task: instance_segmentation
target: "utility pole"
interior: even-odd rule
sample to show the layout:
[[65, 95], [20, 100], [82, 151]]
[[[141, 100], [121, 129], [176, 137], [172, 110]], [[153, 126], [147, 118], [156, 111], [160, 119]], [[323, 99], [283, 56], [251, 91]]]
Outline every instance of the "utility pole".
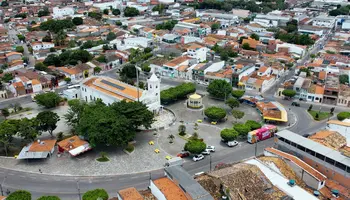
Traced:
[[210, 164], [209, 162], [210, 166], [210, 171], [212, 171], [212, 165], [211, 154], [209, 154], [210, 156], [209, 155], [210, 159]]
[[1, 194], [3, 196], [4, 196], [3, 191], [2, 184], [0, 184]]
[[139, 94], [139, 72], [143, 71], [142, 70], [141, 68], [137, 66], [137, 63], [135, 66], [136, 70], [137, 84], [137, 100], [139, 103], [139, 97], [140, 99]]
[[257, 155], [257, 146], [258, 148], [257, 144], [258, 146], [258, 141], [256, 139], [256, 143], [255, 141], [256, 145], [255, 146], [255, 158]]
[[79, 200], [83, 200], [81, 198], [80, 188], [79, 184], [79, 180], [75, 181], [77, 182], [77, 187], [79, 198]]

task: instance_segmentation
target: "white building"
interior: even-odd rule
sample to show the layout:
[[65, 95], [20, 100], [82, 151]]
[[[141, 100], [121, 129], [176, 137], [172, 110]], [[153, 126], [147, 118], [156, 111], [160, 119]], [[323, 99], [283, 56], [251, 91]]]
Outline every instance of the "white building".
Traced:
[[349, 148], [350, 144], [350, 122], [346, 122], [349, 120], [340, 121], [336, 120], [331, 120], [327, 122], [327, 124], [326, 129], [334, 131], [336, 131], [346, 138], [347, 145]]
[[144, 48], [149, 47], [151, 47], [153, 44], [153, 40], [151, 39], [146, 38], [142, 37], [131, 37], [124, 39], [124, 43], [126, 47], [133, 48], [131, 47], [136, 47], [140, 46]]
[[114, 0], [115, 1], [105, 2], [93, 2], [93, 7], [96, 7], [100, 9], [100, 10], [109, 9], [110, 9], [111, 6], [114, 9], [120, 9], [121, 11], [122, 7], [122, 1]]
[[70, 17], [74, 16], [74, 14], [75, 12], [73, 7], [54, 7], [53, 10], [53, 18], [61, 18], [69, 16]]
[[291, 17], [287, 17], [278, 15], [266, 14], [268, 15], [262, 14], [257, 14], [253, 21], [254, 22], [259, 24], [265, 27], [270, 27], [285, 26], [287, 22], [291, 20], [292, 19]]
[[345, 20], [342, 24], [342, 29], [345, 30], [350, 30], [350, 20]]
[[336, 17], [321, 16], [317, 16], [319, 17], [314, 18], [312, 22], [312, 26], [318, 26], [322, 27], [333, 28], [335, 24], [336, 19], [334, 18]]
[[190, 58], [195, 58], [198, 62], [202, 62], [206, 61], [206, 55], [208, 51], [208, 49], [204, 46], [202, 46], [198, 44], [195, 44], [191, 45], [191, 46], [187, 48], [187, 56], [192, 57]]
[[32, 44], [31, 42], [32, 49], [36, 51], [44, 49], [49, 49], [55, 47], [55, 44], [50, 42], [33, 42]]
[[100, 99], [106, 104], [113, 104], [111, 103], [124, 100], [131, 101], [138, 101], [142, 102], [147, 105], [148, 109], [154, 113], [158, 113], [161, 109], [160, 98], [160, 81], [155, 74], [151, 74], [153, 75], [147, 80], [148, 89], [146, 90], [138, 89], [138, 88], [122, 82], [118, 80], [107, 77], [101, 76], [97, 77], [93, 76], [81, 82], [80, 87], [81, 95], [81, 99], [87, 102], [92, 102]]
[[299, 57], [303, 57], [305, 55], [306, 51], [306, 47], [304, 46], [298, 45], [287, 43], [283, 43], [281, 44], [277, 44], [276, 47], [276, 51], [278, 52], [280, 48], [287, 48], [289, 53], [294, 54], [294, 56]]

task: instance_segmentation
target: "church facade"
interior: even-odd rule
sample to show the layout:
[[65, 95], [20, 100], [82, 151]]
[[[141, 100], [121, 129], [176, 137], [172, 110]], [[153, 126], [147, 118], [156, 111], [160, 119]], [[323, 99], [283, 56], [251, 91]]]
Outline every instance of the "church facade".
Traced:
[[147, 81], [148, 90], [144, 90], [112, 78], [104, 76], [94, 76], [84, 80], [80, 84], [81, 99], [87, 102], [93, 102], [97, 100], [97, 99], [101, 99], [104, 103], [108, 105], [119, 101], [125, 100], [129, 102], [132, 101], [139, 101], [143, 103], [147, 106], [149, 110], [156, 114], [160, 112], [162, 107], [160, 101], [160, 81], [154, 73]]

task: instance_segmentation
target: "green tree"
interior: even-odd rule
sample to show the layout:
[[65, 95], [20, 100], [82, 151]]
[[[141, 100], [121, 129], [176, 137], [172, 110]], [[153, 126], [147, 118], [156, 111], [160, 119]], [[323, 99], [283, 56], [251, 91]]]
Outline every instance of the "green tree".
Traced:
[[230, 129], [226, 128], [222, 130], [220, 134], [221, 138], [225, 141], [231, 141], [236, 140], [239, 134], [236, 130], [232, 129]]
[[80, 17], [75, 17], [72, 19], [72, 23], [77, 26], [80, 25], [84, 24], [83, 23], [83, 19]]
[[69, 107], [68, 112], [64, 115], [65, 121], [66, 119], [67, 124], [73, 127], [75, 127], [78, 123], [81, 115], [85, 106], [85, 102], [77, 99], [72, 99], [74, 100], [69, 100], [68, 103]]
[[233, 90], [231, 93], [231, 95], [237, 99], [239, 99], [244, 95], [245, 91], [243, 90]]
[[132, 17], [136, 16], [140, 14], [138, 9], [137, 9], [133, 7], [126, 7], [124, 11], [124, 16], [127, 17]]
[[84, 200], [108, 200], [109, 197], [107, 192], [103, 189], [97, 189], [88, 191], [86, 193], [85, 192], [82, 198]]
[[48, 7], [44, 7], [44, 9], [40, 10], [38, 13], [38, 17], [47, 16], [51, 15], [50, 14]]
[[18, 127], [18, 132], [17, 134], [21, 137], [26, 140], [35, 141], [36, 138], [41, 134], [38, 130], [38, 121], [34, 118], [30, 119], [26, 118], [22, 118], [22, 119], [18, 121], [19, 126]]
[[102, 14], [97, 12], [90, 12], [89, 11], [88, 16], [99, 21], [100, 20], [102, 19]]
[[349, 76], [346, 74], [341, 74], [343, 75], [339, 75], [339, 80], [341, 84], [349, 84]]
[[43, 196], [38, 199], [36, 200], [60, 200], [60, 198], [56, 196]]
[[109, 10], [108, 9], [104, 9], [103, 12], [103, 14], [108, 15], [109, 14]]
[[341, 121], [345, 119], [346, 119], [350, 118], [350, 112], [341, 112], [337, 114], [337, 119]]
[[12, 141], [14, 135], [17, 134], [18, 121], [16, 120], [6, 120], [2, 122], [1, 121], [0, 128], [0, 143], [2, 143], [5, 151], [6, 157], [8, 154], [8, 149]]
[[296, 95], [296, 91], [288, 89], [286, 89], [282, 91], [282, 94], [287, 97], [291, 98], [295, 96]]
[[1, 7], [5, 7], [9, 6], [9, 3], [6, 1], [2, 1], [1, 3]]
[[247, 50], [251, 50], [252, 49], [249, 44], [250, 43], [244, 43], [242, 46], [243, 49]]
[[2, 78], [3, 81], [6, 82], [11, 82], [9, 81], [13, 80], [14, 77], [13, 76], [11, 73], [5, 73], [3, 77]]
[[51, 42], [52, 40], [51, 36], [52, 35], [48, 34], [47, 35], [43, 37], [42, 41], [45, 42]]
[[31, 200], [32, 198], [31, 193], [27, 191], [22, 190], [18, 190], [16, 191], [11, 193], [6, 199], [7, 200]]
[[178, 128], [179, 135], [185, 135], [186, 133], [186, 126], [184, 124], [180, 124]]
[[93, 69], [93, 73], [96, 74], [100, 73], [102, 70], [100, 67], [96, 67]]
[[243, 118], [244, 116], [244, 112], [237, 110], [232, 110], [231, 112], [233, 116], [236, 120], [237, 123], [237, 120]]
[[7, 109], [9, 108], [3, 108], [2, 110], [1, 108], [1, 113], [4, 117], [6, 119], [10, 114], [9, 110]]
[[250, 127], [244, 124], [235, 124], [233, 127], [234, 130], [237, 131], [240, 136], [246, 137], [248, 133], [249, 131], [250, 133]]
[[47, 56], [43, 62], [44, 65], [49, 66], [53, 65], [57, 67], [62, 66], [62, 62], [60, 58], [55, 54], [51, 54]]
[[112, 12], [112, 14], [116, 16], [120, 15], [120, 13], [121, 13], [119, 9], [113, 9]]
[[212, 96], [218, 98], [227, 100], [226, 99], [226, 97], [231, 93], [232, 89], [231, 85], [227, 82], [227, 81], [218, 79], [216, 80], [211, 81], [207, 88], [207, 92]]
[[135, 65], [131, 64], [126, 64], [122, 69], [120, 73], [120, 75], [125, 77], [128, 78], [136, 78], [136, 74], [137, 70], [136, 71]]
[[25, 41], [25, 36], [20, 34], [17, 35], [17, 36], [20, 41]]
[[39, 113], [36, 118], [38, 122], [38, 129], [41, 131], [45, 131], [49, 132], [49, 133], [53, 138], [53, 132], [56, 128], [57, 127], [57, 123], [60, 119], [57, 113], [56, 113], [49, 111], [43, 111]]
[[111, 32], [110, 31], [107, 35], [106, 39], [109, 41], [116, 39], [116, 37], [117, 37], [115, 33]]
[[232, 109], [236, 107], [240, 107], [238, 106], [240, 105], [238, 100], [234, 98], [229, 98], [226, 102], [227, 105]]
[[211, 120], [216, 121], [218, 121], [225, 118], [226, 116], [226, 111], [224, 109], [217, 107], [214, 106], [207, 108], [204, 110], [204, 114]]
[[39, 63], [36, 63], [34, 67], [35, 67], [36, 70], [41, 71], [46, 71], [48, 68], [46, 65], [41, 62], [37, 62]]
[[47, 92], [49, 93], [37, 94], [35, 97], [35, 99], [38, 105], [44, 106], [46, 108], [53, 108], [59, 105], [60, 101], [61, 101], [61, 97], [57, 94], [54, 92]]
[[101, 55], [95, 59], [97, 60], [97, 61], [102, 63], [106, 63], [107, 61], [106, 57], [104, 56], [106, 55]]
[[258, 35], [255, 33], [254, 33], [250, 35], [250, 39], [251, 38], [255, 40], [259, 41], [259, 35]]
[[21, 46], [16, 46], [16, 52], [24, 53], [22, 52], [24, 52], [24, 48]]
[[162, 4], [159, 4], [155, 6], [152, 8], [152, 11], [155, 11], [153, 12], [158, 11], [161, 15], [161, 12], [162, 14], [165, 8], [166, 7]]
[[313, 105], [310, 105], [308, 109], [308, 111], [311, 111], [313, 107]]
[[261, 124], [253, 120], [247, 120], [245, 124], [245, 125], [249, 126], [251, 131], [254, 130], [258, 129], [262, 127]]
[[122, 22], [120, 21], [116, 21], [116, 25], [118, 26], [121, 26], [122, 24]]
[[71, 82], [71, 78], [69, 77], [65, 77], [64, 80], [66, 83], [70, 83]]
[[161, 91], [160, 95], [161, 97], [161, 103], [164, 104], [168, 104], [177, 101], [177, 100], [187, 98], [187, 95], [195, 92], [196, 90], [196, 88], [194, 84], [192, 83], [183, 83], [175, 87], [172, 87], [166, 90]]
[[220, 27], [220, 24], [218, 23], [213, 23], [211, 26], [211, 28], [213, 32], [217, 31]]
[[190, 140], [185, 144], [184, 149], [186, 151], [188, 151], [193, 154], [199, 154], [205, 150], [206, 148], [206, 144], [202, 141], [197, 139], [193, 139], [191, 140]]

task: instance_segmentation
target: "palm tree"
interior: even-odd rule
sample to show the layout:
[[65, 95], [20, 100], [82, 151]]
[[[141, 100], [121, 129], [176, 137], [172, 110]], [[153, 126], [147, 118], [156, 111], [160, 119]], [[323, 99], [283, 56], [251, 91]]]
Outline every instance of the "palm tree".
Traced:
[[171, 133], [168, 137], [169, 141], [169, 143], [173, 143], [173, 141], [175, 138], [176, 137], [172, 134]]

